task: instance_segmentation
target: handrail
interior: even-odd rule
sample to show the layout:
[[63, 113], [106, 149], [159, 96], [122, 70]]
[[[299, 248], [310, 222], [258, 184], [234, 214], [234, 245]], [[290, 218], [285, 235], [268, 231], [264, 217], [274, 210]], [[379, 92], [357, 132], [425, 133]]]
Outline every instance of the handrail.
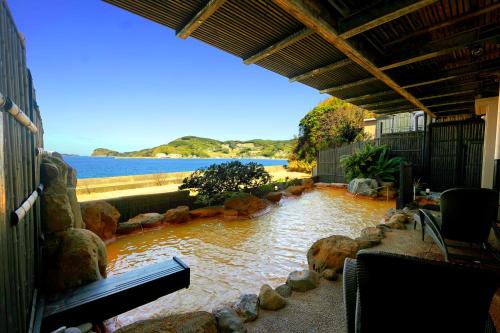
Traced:
[[35, 191], [33, 191], [31, 195], [22, 203], [20, 207], [13, 212], [12, 211], [11, 217], [11, 221], [13, 225], [17, 225], [26, 215], [33, 206], [36, 201], [38, 198], [42, 193], [44, 188], [43, 184], [40, 184]]
[[0, 108], [12, 115], [17, 121], [29, 129], [34, 134], [38, 132], [38, 128], [35, 125], [25, 113], [12, 101], [9, 97], [5, 96], [0, 92]]

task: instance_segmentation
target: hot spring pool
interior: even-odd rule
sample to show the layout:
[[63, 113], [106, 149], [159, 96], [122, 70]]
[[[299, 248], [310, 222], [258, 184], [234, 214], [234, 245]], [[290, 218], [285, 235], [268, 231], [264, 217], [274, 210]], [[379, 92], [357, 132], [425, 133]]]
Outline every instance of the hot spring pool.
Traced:
[[210, 218], [194, 220], [184, 224], [169, 226], [123, 237], [108, 245], [108, 275], [119, 274], [146, 265], [169, 259], [176, 254], [191, 267], [191, 285], [189, 289], [179, 291], [121, 315], [108, 321], [107, 326], [111, 329], [143, 319], [175, 313], [199, 310], [210, 310], [219, 304], [235, 301], [241, 293], [258, 293], [261, 285], [267, 283], [274, 287], [286, 281], [289, 271], [307, 268], [306, 252], [315, 240], [335, 234], [357, 237], [363, 228], [378, 224], [388, 209], [395, 206], [393, 201], [379, 201], [363, 198], [353, 198], [342, 189], [326, 188], [318, 188], [299, 197], [285, 198], [264, 215], [249, 220], [226, 220], [222, 218]]

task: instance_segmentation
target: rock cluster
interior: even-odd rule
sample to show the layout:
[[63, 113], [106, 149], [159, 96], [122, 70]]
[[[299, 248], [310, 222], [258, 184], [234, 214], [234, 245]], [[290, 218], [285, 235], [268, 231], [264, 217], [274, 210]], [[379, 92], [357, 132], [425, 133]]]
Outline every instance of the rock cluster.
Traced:
[[115, 207], [104, 201], [97, 201], [95, 202], [90, 202], [81, 204], [81, 212], [83, 220], [87, 229], [93, 232], [103, 240], [107, 240], [113, 238], [115, 234], [120, 216], [119, 211]]
[[47, 289], [54, 291], [61, 291], [83, 285], [100, 279], [106, 276], [107, 255], [105, 245], [97, 235], [91, 231], [82, 229], [86, 225], [83, 221], [79, 205], [77, 201], [75, 189], [77, 181], [75, 170], [67, 165], [60, 154], [54, 153], [50, 155], [44, 155], [41, 164], [41, 181], [46, 188], [41, 198], [41, 204], [42, 222], [46, 231], [46, 238], [44, 256]]
[[210, 313], [202, 311], [172, 315], [161, 318], [157, 318], [140, 321], [123, 327], [115, 331], [117, 333], [143, 333], [150, 332], [161, 333], [184, 332], [192, 332], [217, 333], [217, 323], [215, 317]]
[[375, 179], [365, 178], [355, 178], [350, 181], [348, 185], [348, 191], [352, 194], [357, 195], [361, 195], [375, 197], [378, 195], [378, 183]]
[[238, 212], [238, 216], [248, 217], [266, 208], [267, 206], [265, 201], [253, 195], [247, 194], [243, 194], [233, 198], [227, 199], [224, 203], [224, 207], [229, 210], [234, 210]]
[[286, 299], [279, 294], [268, 285], [264, 284], [260, 289], [259, 298], [261, 308], [267, 310], [278, 310], [286, 306]]

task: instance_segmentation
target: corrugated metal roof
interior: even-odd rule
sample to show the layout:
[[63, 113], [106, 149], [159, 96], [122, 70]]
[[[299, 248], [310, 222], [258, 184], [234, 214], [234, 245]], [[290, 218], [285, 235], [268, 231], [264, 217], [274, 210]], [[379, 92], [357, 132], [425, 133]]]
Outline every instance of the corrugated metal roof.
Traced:
[[[379, 67], [392, 59], [392, 63], [405, 60], [404, 56], [421, 55], [431, 52], [433, 47], [442, 50], [447, 43], [463, 40], [470, 41], [445, 54], [439, 54], [386, 70], [386, 74], [398, 84], [418, 98], [425, 98], [421, 101], [424, 105], [443, 104], [436, 101], [451, 100], [456, 97], [449, 96], [433, 100], [429, 95], [467, 87], [473, 91], [459, 97], [473, 101], [476, 95], [486, 96], [499, 93], [494, 71], [500, 69], [499, 54], [500, 0], [439, 0], [434, 3], [354, 35], [348, 42]], [[304, 25], [272, 0], [226, 0], [209, 18], [203, 21], [191, 36], [239, 57], [245, 59], [305, 29]], [[320, 69], [346, 59], [346, 55], [318, 34], [312, 34], [269, 52], [257, 60], [256, 64], [286, 77], [290, 78], [319, 69], [320, 74], [303, 76], [299, 81], [320, 91], [372, 77], [366, 68], [354, 63], [347, 64], [328, 71]], [[179, 32], [200, 10], [214, 2], [205, 0], [104, 0], [110, 3], [164, 25]], [[356, 16], [368, 15], [380, 6], [393, 6], [395, 2], [380, 0], [367, 2], [362, 0], [316, 1], [318, 15], [323, 16], [328, 13], [331, 22], [345, 22]], [[392, 89], [380, 80], [351, 86], [345, 89], [335, 90], [331, 94], [359, 105], [372, 104], [402, 98], [398, 93], [379, 94]], [[431, 107], [437, 114], [456, 109], [455, 105]], [[390, 105], [406, 108], [413, 106], [409, 101]], [[415, 84], [427, 80], [437, 80], [433, 84], [415, 86]], [[485, 36], [494, 38], [475, 43]], [[456, 75], [453, 79], [439, 80], [451, 75]], [[353, 99], [368, 94], [375, 96]], [[474, 112], [471, 105], [467, 112]], [[464, 110], [469, 105], [464, 102]], [[398, 53], [400, 58], [394, 59]]]

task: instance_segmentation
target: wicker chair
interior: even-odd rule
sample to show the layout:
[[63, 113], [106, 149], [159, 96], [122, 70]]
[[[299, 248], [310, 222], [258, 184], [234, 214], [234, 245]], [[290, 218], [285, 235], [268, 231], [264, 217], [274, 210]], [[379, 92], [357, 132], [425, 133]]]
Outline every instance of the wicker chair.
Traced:
[[480, 188], [456, 188], [447, 190], [442, 193], [440, 206], [441, 218], [437, 218], [429, 210], [423, 209], [419, 209], [420, 220], [422, 227], [422, 238], [425, 232], [429, 233], [444, 254], [446, 262], [448, 260], [449, 254], [446, 239], [471, 243], [479, 243], [481, 252], [486, 243], [492, 226], [496, 223], [497, 219], [499, 200], [499, 194], [495, 190]]
[[380, 252], [368, 252], [364, 250], [358, 253], [357, 260], [346, 258], [344, 269], [344, 298], [346, 309], [347, 333], [402, 332], [497, 332], [489, 315], [489, 307], [499, 281], [495, 273], [477, 268], [455, 264], [426, 260], [419, 258]]

